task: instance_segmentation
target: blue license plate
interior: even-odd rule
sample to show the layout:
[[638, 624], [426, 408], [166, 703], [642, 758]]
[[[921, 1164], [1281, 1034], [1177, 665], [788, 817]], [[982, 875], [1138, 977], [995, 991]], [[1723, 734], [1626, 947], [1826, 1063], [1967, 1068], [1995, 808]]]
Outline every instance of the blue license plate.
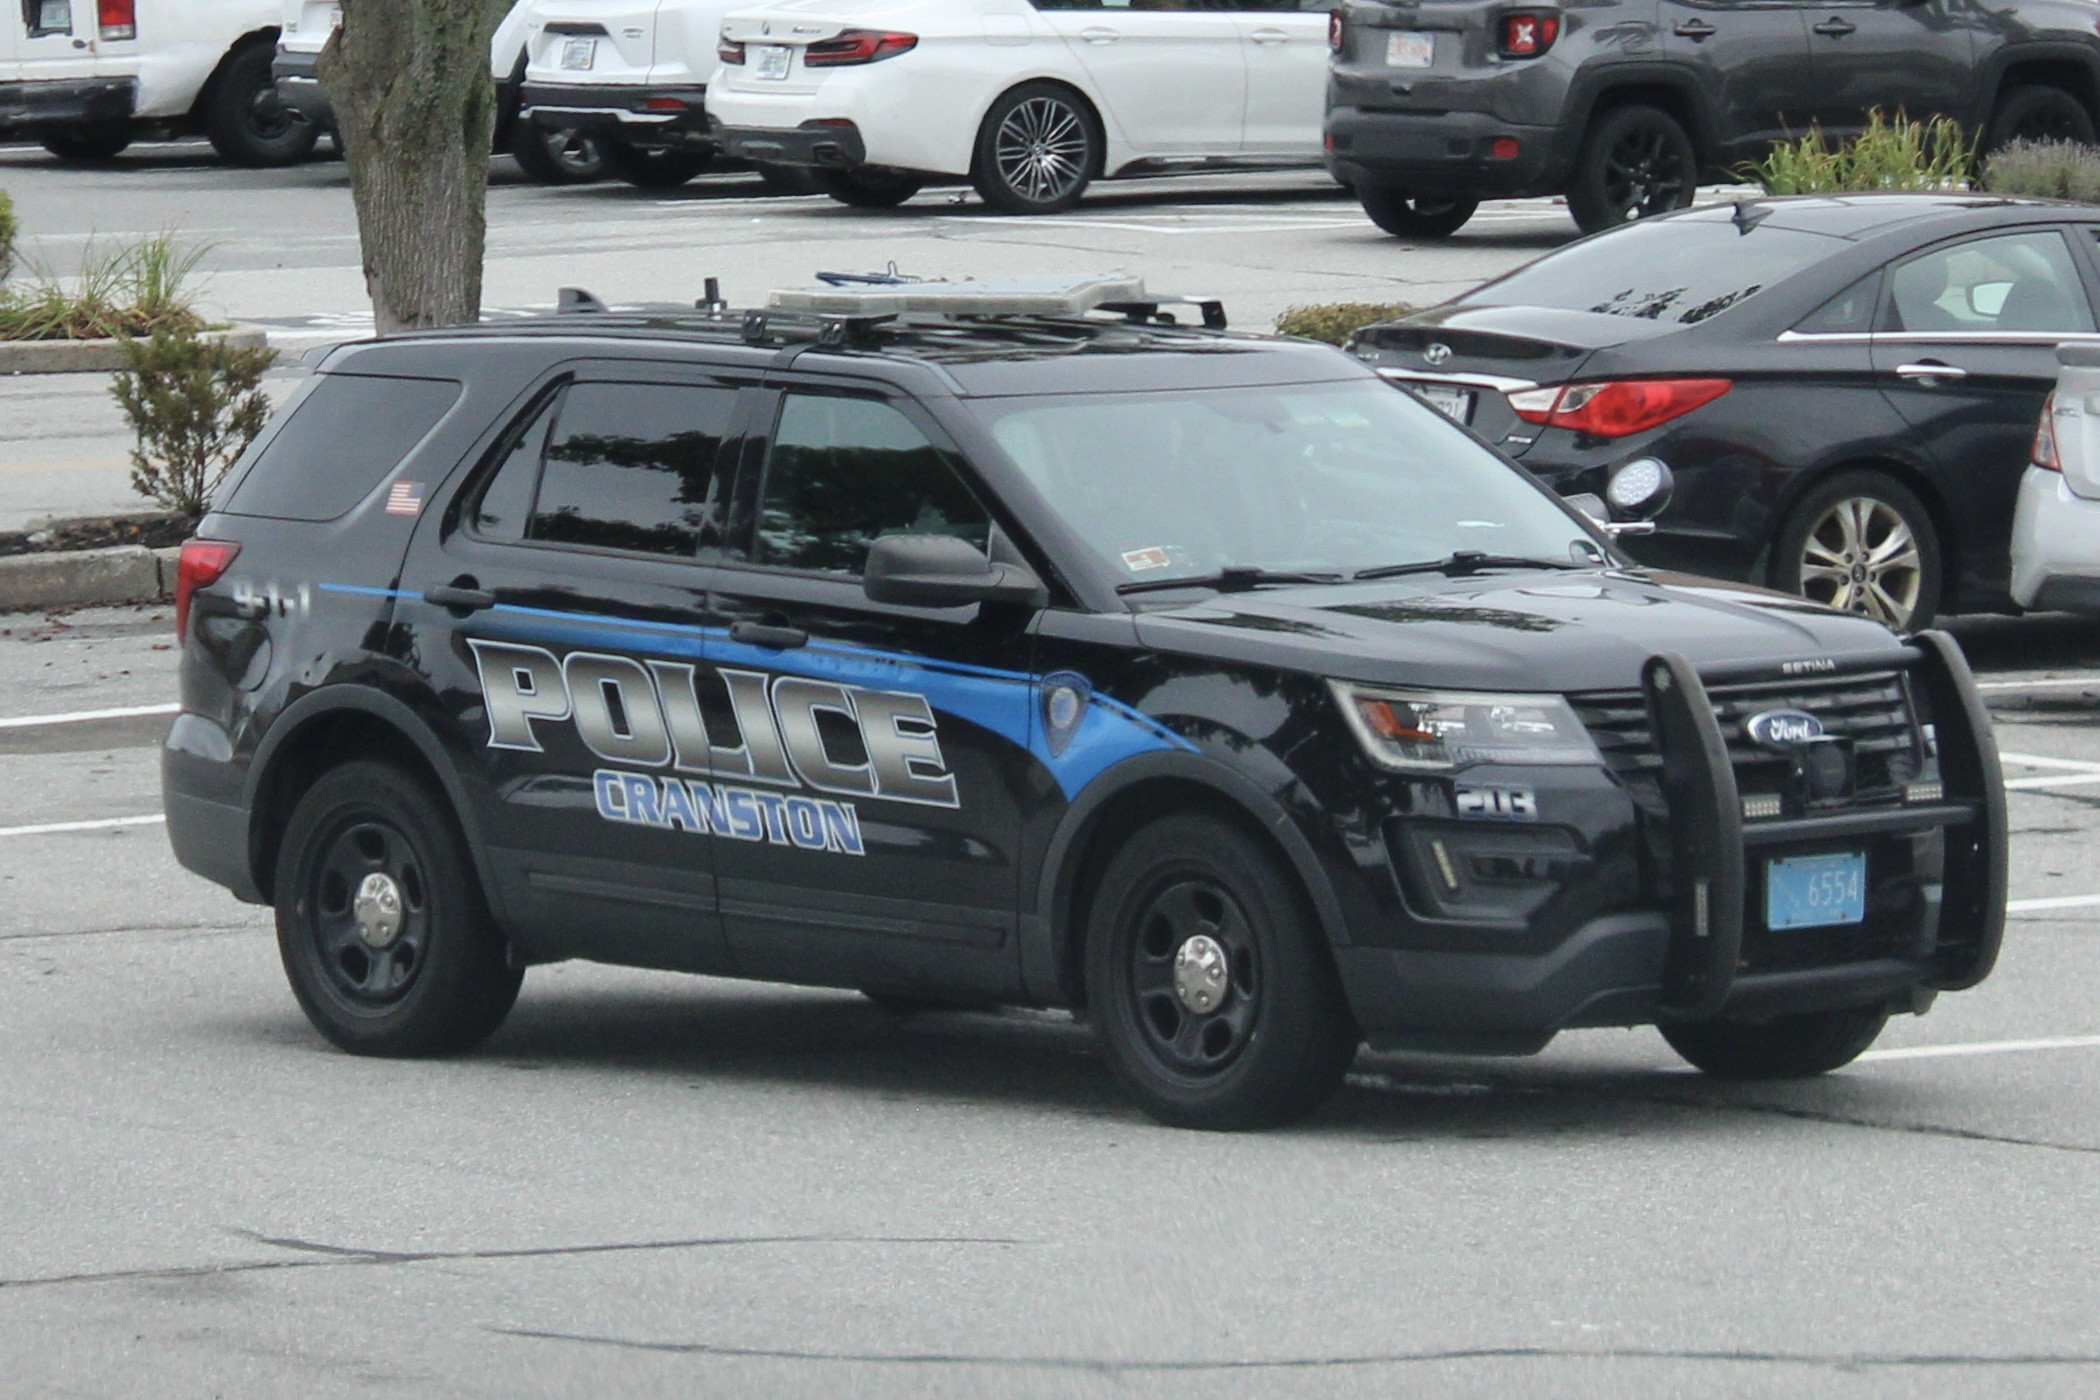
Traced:
[[1768, 863], [1766, 912], [1768, 929], [1782, 930], [1856, 924], [1864, 920], [1865, 857], [1863, 852], [1841, 853], [1774, 859]]

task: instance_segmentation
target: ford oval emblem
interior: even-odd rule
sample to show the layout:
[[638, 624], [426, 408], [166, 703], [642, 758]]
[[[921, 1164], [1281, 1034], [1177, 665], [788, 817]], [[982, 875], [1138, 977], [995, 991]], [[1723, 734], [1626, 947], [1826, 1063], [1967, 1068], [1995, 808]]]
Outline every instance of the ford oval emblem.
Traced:
[[1745, 728], [1752, 740], [1763, 747], [1782, 750], [1801, 746], [1823, 736], [1825, 728], [1815, 715], [1796, 709], [1782, 709], [1762, 712], [1752, 716], [1746, 721]]
[[1449, 361], [1453, 354], [1451, 347], [1442, 343], [1431, 343], [1422, 352], [1422, 359], [1431, 366], [1441, 366]]

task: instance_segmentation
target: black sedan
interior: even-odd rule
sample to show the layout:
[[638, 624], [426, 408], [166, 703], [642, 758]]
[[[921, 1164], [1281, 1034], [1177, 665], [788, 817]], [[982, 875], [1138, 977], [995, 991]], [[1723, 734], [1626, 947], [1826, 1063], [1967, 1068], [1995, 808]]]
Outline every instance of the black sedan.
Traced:
[[1644, 220], [1567, 246], [1443, 306], [1359, 332], [1351, 351], [1472, 428], [1565, 494], [1603, 493], [1613, 471], [1633, 459], [1658, 456], [1675, 472], [1677, 491], [1650, 534], [1625, 539], [1633, 556], [1660, 567], [1768, 584], [1913, 631], [1941, 612], [2010, 611], [2008, 546], [2015, 497], [2043, 401], [2055, 380], [2054, 346], [2067, 339], [2100, 338], [2100, 208], [1986, 196], [1887, 194], [1750, 200]]

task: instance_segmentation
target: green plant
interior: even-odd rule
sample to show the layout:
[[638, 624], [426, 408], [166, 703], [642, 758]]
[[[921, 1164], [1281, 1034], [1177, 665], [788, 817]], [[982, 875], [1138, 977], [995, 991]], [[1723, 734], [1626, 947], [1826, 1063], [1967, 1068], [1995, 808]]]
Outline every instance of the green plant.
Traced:
[[194, 326], [173, 323], [160, 325], [144, 338], [125, 336], [120, 341], [126, 368], [115, 375], [111, 390], [135, 432], [131, 478], [135, 490], [166, 508], [198, 518], [221, 477], [260, 431], [272, 408], [259, 386], [275, 355], [269, 348], [236, 346], [219, 339], [201, 339]]
[[194, 310], [184, 285], [205, 251], [181, 248], [170, 233], [160, 233], [129, 247], [107, 252], [91, 243], [84, 253], [80, 270], [69, 286], [41, 269], [29, 284], [18, 289], [0, 289], [0, 339], [21, 340], [97, 339], [147, 335], [163, 327], [201, 328], [204, 323]]
[[1980, 179], [1981, 186], [1992, 193], [2072, 200], [2084, 203], [2100, 203], [2100, 149], [2067, 140], [2015, 140], [1997, 149], [1984, 162]]
[[1738, 168], [1772, 195], [1875, 191], [1965, 189], [1975, 162], [1974, 143], [1964, 135], [1958, 123], [1944, 116], [1928, 122], [1910, 121], [1900, 110], [1892, 119], [1877, 108], [1868, 114], [1868, 125], [1850, 142], [1834, 143], [1816, 126], [1800, 139], [1776, 144], [1764, 159]]
[[12, 199], [4, 192], [0, 192], [0, 281], [4, 281], [12, 275], [16, 254], [16, 243], [19, 230], [18, 222]]
[[1279, 334], [1308, 338], [1339, 346], [1345, 343], [1352, 333], [1365, 326], [1409, 314], [1417, 308], [1405, 303], [1372, 303], [1352, 302], [1291, 307], [1275, 318], [1274, 327]]

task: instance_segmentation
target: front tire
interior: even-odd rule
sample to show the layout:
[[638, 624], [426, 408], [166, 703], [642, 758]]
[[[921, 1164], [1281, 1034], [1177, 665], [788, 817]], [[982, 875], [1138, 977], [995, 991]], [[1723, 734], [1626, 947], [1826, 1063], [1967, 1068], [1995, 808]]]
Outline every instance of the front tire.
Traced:
[[52, 155], [63, 161], [79, 163], [97, 163], [109, 161], [122, 152], [133, 142], [129, 125], [119, 122], [83, 124], [45, 131], [39, 136], [40, 143]]
[[671, 189], [683, 186], [702, 173], [712, 164], [715, 152], [711, 149], [695, 150], [681, 149], [647, 150], [617, 142], [606, 142], [604, 148], [605, 165], [612, 175], [638, 188], [651, 189]]
[[1099, 124], [1087, 104], [1070, 89], [1049, 81], [1020, 84], [993, 103], [979, 128], [971, 181], [988, 206], [1002, 213], [1026, 215], [1058, 212], [1075, 206], [1101, 167], [1105, 145]]
[[1383, 231], [1397, 237], [1420, 239], [1439, 239], [1449, 237], [1469, 221], [1478, 208], [1478, 199], [1412, 196], [1401, 190], [1366, 184], [1358, 190], [1359, 199], [1368, 217]]
[[1696, 190], [1698, 166], [1696, 149], [1682, 125], [1666, 111], [1645, 104], [1616, 107], [1597, 119], [1585, 137], [1566, 193], [1571, 213], [1583, 233], [1595, 233], [1642, 218], [1690, 206]]
[[327, 772], [300, 798], [287, 824], [275, 884], [279, 952], [294, 993], [312, 1024], [330, 1041], [354, 1054], [397, 1057], [445, 1055], [477, 1045], [501, 1024], [517, 997], [523, 971], [511, 965], [447, 806], [422, 780], [391, 764], [359, 760]]
[[1123, 843], [1100, 878], [1088, 921], [1085, 970], [1088, 1004], [1110, 1064], [1147, 1113], [1166, 1125], [1204, 1129], [1262, 1128], [1287, 1123], [1314, 1111], [1336, 1091], [1360, 1041], [1320, 932], [1295, 881], [1270, 851], [1232, 826], [1209, 817], [1185, 813], [1156, 820]]
[[2013, 141], [2068, 141], [2089, 146], [2095, 142], [2095, 128], [2092, 115], [2077, 98], [2060, 88], [2041, 84], [2015, 88], [2001, 99], [1989, 125], [1982, 149], [1991, 152]]
[[1843, 472], [1812, 490], [1791, 512], [1774, 548], [1774, 586], [1835, 608], [1875, 618], [1899, 633], [1915, 632], [1932, 625], [1944, 579], [1942, 546], [1930, 514], [1912, 491], [1880, 472]]
[[1885, 1026], [1889, 1012], [1882, 1006], [1795, 1015], [1757, 1023], [1719, 1021], [1666, 1024], [1658, 1028], [1674, 1050], [1703, 1073], [1717, 1078], [1747, 1080], [1806, 1078], [1824, 1074], [1850, 1063], [1871, 1046]]
[[509, 149], [517, 163], [528, 177], [539, 183], [551, 185], [566, 185], [595, 182], [608, 176], [609, 168], [603, 143], [572, 128], [548, 128], [526, 121], [515, 121]]
[[236, 53], [227, 63], [213, 89], [203, 115], [206, 135], [222, 159], [239, 166], [268, 167], [289, 165], [306, 158], [318, 140], [319, 128], [283, 104], [277, 95], [271, 73], [273, 47], [267, 44], [252, 44]]
[[860, 209], [891, 209], [902, 205], [919, 192], [924, 182], [921, 177], [906, 172], [864, 167], [849, 170], [818, 168], [812, 170], [812, 178], [816, 189], [838, 202]]

